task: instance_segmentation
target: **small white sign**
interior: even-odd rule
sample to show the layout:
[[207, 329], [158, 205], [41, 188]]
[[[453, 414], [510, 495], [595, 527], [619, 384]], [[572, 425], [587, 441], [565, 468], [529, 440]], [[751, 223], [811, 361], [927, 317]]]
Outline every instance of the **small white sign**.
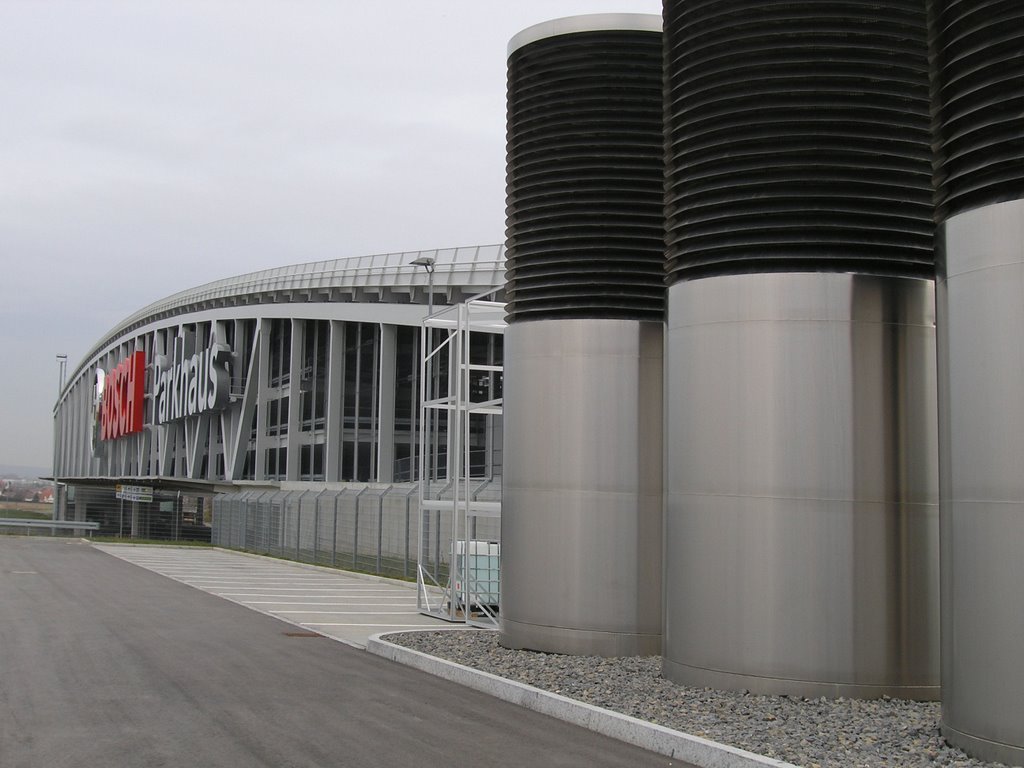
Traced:
[[116, 498], [130, 501], [149, 502], [153, 502], [153, 487], [147, 486], [121, 485], [116, 485]]

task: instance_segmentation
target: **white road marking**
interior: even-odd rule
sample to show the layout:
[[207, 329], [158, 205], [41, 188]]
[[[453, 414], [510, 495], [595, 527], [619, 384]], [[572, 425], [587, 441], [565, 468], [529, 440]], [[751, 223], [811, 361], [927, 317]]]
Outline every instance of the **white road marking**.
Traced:
[[409, 628], [422, 628], [426, 625], [420, 624], [398, 624], [376, 623], [332, 623], [310, 622], [302, 622], [300, 626], [319, 627], [368, 627]]
[[284, 613], [290, 614], [295, 613], [310, 613], [320, 616], [414, 616], [419, 614], [414, 610], [274, 610], [273, 614]]

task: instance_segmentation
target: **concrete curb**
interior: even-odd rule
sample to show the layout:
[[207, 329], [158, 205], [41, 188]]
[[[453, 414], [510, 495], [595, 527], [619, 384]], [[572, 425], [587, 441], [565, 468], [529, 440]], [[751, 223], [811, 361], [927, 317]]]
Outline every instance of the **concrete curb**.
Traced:
[[702, 768], [798, 768], [791, 764], [650, 723], [639, 719], [606, 710], [562, 696], [393, 644], [385, 639], [389, 633], [379, 633], [369, 638], [366, 648], [368, 652], [440, 677], [526, 708], [671, 758], [686, 761]]

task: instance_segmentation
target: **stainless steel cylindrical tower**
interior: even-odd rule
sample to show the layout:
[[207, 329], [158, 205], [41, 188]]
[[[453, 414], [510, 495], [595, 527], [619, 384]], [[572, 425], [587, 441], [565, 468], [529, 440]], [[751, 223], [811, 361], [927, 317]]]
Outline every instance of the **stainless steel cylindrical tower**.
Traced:
[[660, 651], [661, 619], [663, 251], [663, 182], [660, 17], [633, 15], [596, 15], [561, 19], [529, 28], [510, 41], [508, 66], [507, 283], [509, 325], [505, 332], [504, 441], [501, 644], [552, 652], [610, 655], [651, 654]]
[[939, 236], [937, 299], [939, 342], [940, 501], [941, 517], [943, 734], [950, 742], [983, 759], [1024, 766], [1024, 555], [1024, 346], [1024, 128], [1024, 6], [1017, 0], [979, 0], [971, 3], [935, 0], [929, 3]]
[[916, 0], [870, 3], [857, 0], [666, 0], [665, 10], [668, 320], [666, 330], [666, 527], [664, 675], [683, 684], [796, 695], [937, 697], [938, 693], [938, 534], [934, 298], [925, 8]]

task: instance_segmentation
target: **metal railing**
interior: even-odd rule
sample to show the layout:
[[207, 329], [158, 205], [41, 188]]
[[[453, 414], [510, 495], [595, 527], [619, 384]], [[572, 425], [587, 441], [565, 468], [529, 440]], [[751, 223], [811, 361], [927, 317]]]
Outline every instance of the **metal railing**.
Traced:
[[[426, 275], [408, 266], [419, 256], [428, 255], [437, 263], [438, 289], [456, 287], [466, 292], [504, 285], [505, 249], [503, 244], [477, 246], [361, 256], [291, 265], [220, 279], [176, 293], [152, 303], [124, 319], [102, 337], [82, 359], [69, 378], [68, 383], [72, 387], [91, 362], [107, 348], [140, 327], [159, 318], [184, 315], [204, 307], [211, 307], [243, 297], [296, 291], [319, 292], [335, 290], [350, 291], [366, 288], [376, 292], [387, 289], [407, 290], [413, 286], [424, 287]], [[64, 387], [61, 394], [62, 399], [70, 388]]]
[[83, 531], [89, 536], [100, 528], [99, 522], [83, 521], [61, 521], [12, 518], [8, 519], [0, 519], [0, 528], [9, 529], [25, 529], [25, 535], [32, 535], [32, 530], [49, 529], [51, 535], [55, 535], [57, 531]]

